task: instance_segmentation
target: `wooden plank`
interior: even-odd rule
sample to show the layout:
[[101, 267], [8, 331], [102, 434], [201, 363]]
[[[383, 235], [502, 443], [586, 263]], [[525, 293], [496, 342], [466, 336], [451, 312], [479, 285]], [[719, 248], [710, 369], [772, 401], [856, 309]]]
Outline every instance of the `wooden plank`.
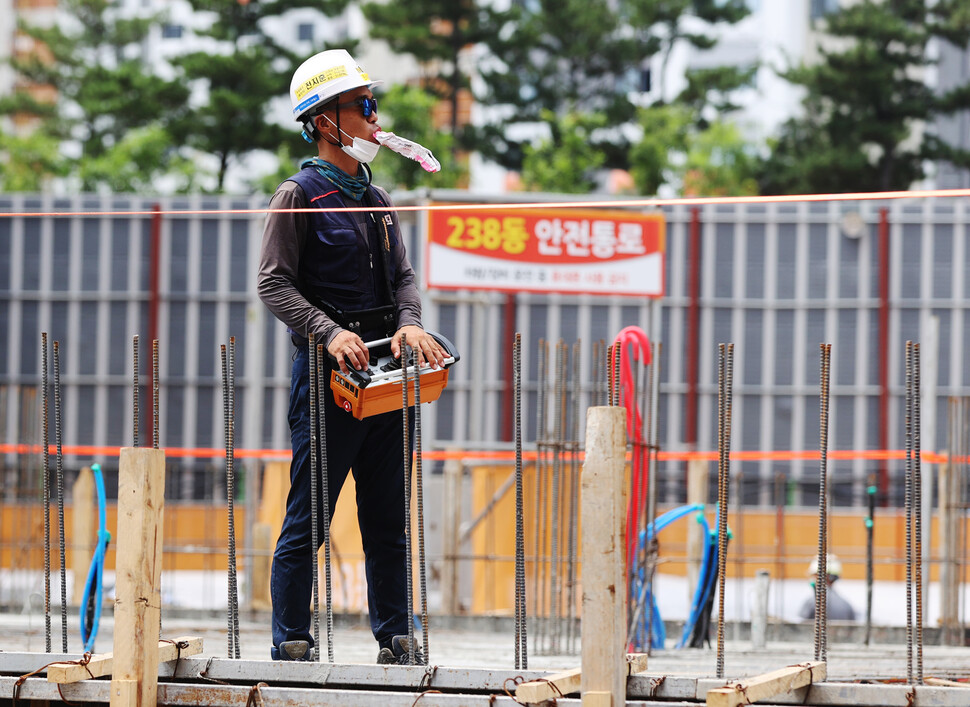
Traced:
[[[120, 455], [116, 557], [116, 597], [114, 615], [113, 675], [110, 707], [146, 707], [156, 704], [161, 593], [161, 574], [164, 498], [165, 456], [162, 450], [147, 448], [122, 448]], [[137, 684], [133, 693], [129, 680]]]
[[708, 707], [735, 707], [752, 703], [780, 695], [825, 679], [826, 675], [826, 662], [814, 661], [798, 665], [791, 666], [755, 677], [732, 683], [724, 687], [711, 689], [707, 692], [706, 703]]
[[970, 687], [970, 683], [951, 680], [941, 678], [929, 677], [924, 680], [925, 684], [933, 686], [958, 687], [966, 688]]
[[[113, 653], [92, 655], [87, 665], [80, 665], [75, 662], [53, 663], [47, 668], [47, 678], [49, 682], [64, 684], [71, 683], [112, 674], [113, 666]], [[203, 651], [203, 639], [199, 637], [190, 637], [186, 636], [177, 638], [172, 641], [159, 641], [158, 648], [159, 662], [162, 663], [199, 654]]]
[[[578, 668], [552, 674], [542, 679], [523, 683], [516, 687], [515, 699], [521, 703], [537, 703], [552, 699], [556, 699], [581, 690], [582, 668]], [[647, 654], [630, 654], [625, 657], [626, 671], [626, 676], [643, 671], [647, 668]], [[598, 691], [610, 698], [611, 693], [607, 691]], [[590, 693], [584, 692], [583, 697], [584, 702]]]
[[625, 409], [618, 407], [593, 407], [588, 409], [586, 431], [586, 455], [581, 476], [581, 516], [583, 520], [581, 532], [582, 580], [582, 669], [581, 692], [610, 692], [615, 705], [624, 704], [626, 697], [626, 575], [624, 545], [624, 530], [626, 511], [624, 480], [626, 448]]

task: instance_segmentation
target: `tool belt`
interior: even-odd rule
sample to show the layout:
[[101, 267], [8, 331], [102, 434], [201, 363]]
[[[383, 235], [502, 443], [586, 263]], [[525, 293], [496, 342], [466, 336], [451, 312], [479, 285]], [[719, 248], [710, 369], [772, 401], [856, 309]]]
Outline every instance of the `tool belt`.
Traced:
[[319, 298], [314, 298], [310, 301], [343, 328], [352, 332], [363, 338], [374, 338], [391, 337], [397, 331], [397, 311], [396, 306], [392, 305], [360, 310], [342, 310], [331, 304]]

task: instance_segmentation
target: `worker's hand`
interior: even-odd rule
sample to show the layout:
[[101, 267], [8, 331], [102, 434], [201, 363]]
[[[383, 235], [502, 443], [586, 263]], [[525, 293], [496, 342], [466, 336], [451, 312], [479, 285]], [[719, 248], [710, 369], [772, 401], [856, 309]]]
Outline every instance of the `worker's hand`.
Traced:
[[402, 335], [406, 336], [407, 344], [413, 348], [419, 365], [426, 363], [430, 364], [433, 368], [443, 367], [446, 352], [436, 339], [420, 327], [413, 325], [407, 325], [400, 328], [394, 335], [391, 342], [391, 350], [395, 360], [401, 356], [401, 339]]
[[348, 330], [342, 330], [333, 338], [327, 348], [328, 352], [337, 360], [341, 372], [345, 374], [349, 371], [348, 364], [357, 370], [362, 370], [367, 368], [369, 357], [368, 349], [362, 339], [356, 334]]

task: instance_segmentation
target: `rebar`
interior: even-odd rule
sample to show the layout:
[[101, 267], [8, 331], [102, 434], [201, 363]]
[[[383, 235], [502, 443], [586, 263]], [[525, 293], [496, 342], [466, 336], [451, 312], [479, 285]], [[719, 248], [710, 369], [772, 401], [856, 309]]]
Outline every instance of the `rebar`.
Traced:
[[311, 330], [308, 335], [309, 414], [310, 420], [310, 482], [311, 504], [311, 539], [312, 623], [312, 631], [314, 643], [314, 659], [319, 660], [320, 648], [319, 629], [319, 515], [318, 480], [319, 476], [318, 445], [318, 396], [319, 390], [316, 336]]
[[411, 347], [407, 343], [406, 335], [402, 333], [400, 341], [400, 353], [402, 365], [402, 398], [404, 478], [405, 538], [406, 596], [408, 634], [408, 665], [415, 665], [413, 606], [412, 535], [410, 506], [411, 496], [411, 449], [409, 435], [409, 420], [408, 399], [409, 377], [408, 370], [410, 366], [412, 353]]
[[922, 593], [923, 585], [922, 558], [922, 486], [921, 463], [921, 409], [920, 386], [920, 343], [913, 343], [913, 463], [913, 504], [915, 513], [914, 534], [914, 575], [916, 587], [916, 682], [921, 685], [924, 681], [923, 668], [923, 612]]
[[820, 348], [820, 459], [819, 486], [819, 520], [818, 551], [815, 594], [815, 659], [825, 661], [827, 654], [827, 545], [828, 533], [827, 512], [828, 502], [827, 465], [831, 344], [821, 343]]
[[874, 578], [874, 517], [876, 501], [876, 479], [875, 474], [869, 474], [867, 489], [868, 515], [865, 522], [867, 542], [866, 555], [866, 608], [865, 631], [865, 645], [870, 645], [872, 622], [872, 594]]
[[555, 395], [556, 413], [553, 419], [554, 430], [552, 450], [553, 454], [551, 512], [551, 547], [550, 554], [552, 563], [550, 585], [551, 611], [553, 618], [551, 636], [551, 649], [553, 653], [560, 653], [561, 625], [561, 558], [560, 554], [562, 526], [561, 520], [562, 510], [562, 448], [563, 436], [562, 411], [565, 404], [564, 393], [565, 344], [561, 338], [556, 347]]
[[220, 345], [223, 385], [224, 425], [225, 443], [226, 447], [225, 460], [228, 535], [227, 540], [228, 594], [227, 611], [228, 633], [228, 658], [240, 658], [238, 619], [238, 590], [236, 564], [234, 501], [235, 493], [234, 442], [234, 338], [231, 338], [227, 356], [227, 346]]
[[[330, 528], [330, 503], [328, 453], [326, 426], [326, 399], [318, 407], [318, 421], [311, 423], [318, 427], [318, 437], [320, 448], [319, 461], [323, 527], [325, 594], [325, 607], [328, 662], [334, 663], [334, 639], [332, 597], [331, 543]], [[327, 396], [327, 383], [323, 368], [324, 344], [316, 344], [316, 378], [318, 385], [322, 382], [324, 389], [323, 396]], [[319, 661], [319, 648], [316, 653]], [[314, 556], [319, 557], [317, 551]]]
[[59, 342], [55, 339], [53, 346], [54, 396], [55, 421], [56, 465], [56, 474], [59, 538], [61, 609], [62, 631], [62, 652], [68, 653], [67, 624], [66, 565], [66, 542], [64, 518], [64, 481], [62, 443], [62, 408], [60, 378], [60, 363]]
[[535, 558], [536, 565], [534, 577], [536, 604], [537, 629], [534, 640], [534, 646], [536, 654], [542, 654], [545, 650], [542, 644], [547, 630], [546, 611], [546, 580], [548, 567], [546, 549], [547, 507], [545, 496], [546, 444], [545, 437], [546, 422], [545, 417], [546, 387], [545, 383], [548, 360], [548, 347], [544, 339], [538, 341], [537, 384], [537, 412], [536, 439], [537, 451], [535, 489], [535, 509], [536, 527]]
[[133, 395], [132, 399], [133, 405], [133, 447], [139, 447], [139, 395], [140, 391], [139, 384], [139, 337], [137, 334], [133, 336]]
[[913, 444], [912, 421], [913, 392], [912, 379], [912, 341], [907, 341], [905, 347], [905, 466], [904, 501], [905, 511], [906, 615], [907, 682], [913, 685], [913, 642], [914, 638], [913, 625], [913, 549], [912, 545], [913, 507]]
[[716, 673], [716, 677], [724, 678], [724, 615], [727, 538], [727, 509], [729, 497], [729, 466], [731, 423], [731, 397], [733, 370], [733, 344], [719, 344], [719, 399], [718, 403], [719, 423], [718, 427], [719, 459], [718, 492], [719, 515], [718, 522], [718, 578], [719, 582]]
[[[240, 658], [239, 604], [238, 599], [238, 582], [236, 560], [236, 541], [234, 503], [236, 491], [235, 438], [236, 391], [235, 374], [236, 346], [235, 337], [231, 336], [229, 342], [228, 371], [229, 393], [229, 468], [232, 479], [232, 490], [228, 507], [230, 536], [229, 541], [231, 552], [232, 581], [233, 585], [232, 610], [235, 651], [235, 658]], [[158, 377], [156, 372], [156, 382]]]
[[581, 397], [580, 375], [581, 371], [581, 341], [577, 340], [573, 346], [572, 411], [569, 440], [569, 508], [567, 569], [566, 650], [571, 653], [575, 652], [576, 631], [575, 620], [575, 591], [578, 543], [579, 475], [579, 428]]
[[51, 549], [50, 506], [51, 496], [49, 472], [49, 399], [48, 364], [48, 337], [47, 332], [42, 332], [42, 344], [43, 432], [43, 479], [44, 545], [45, 616], [45, 641], [47, 654], [52, 652], [52, 638], [50, 609], [51, 601], [50, 561]]
[[522, 437], [521, 410], [522, 385], [521, 380], [521, 334], [516, 332], [513, 346], [513, 406], [515, 458], [515, 481], [516, 485], [515, 510], [516, 537], [515, 544], [515, 670], [527, 670], [527, 631], [525, 581], [523, 498]]
[[419, 593], [421, 606], [423, 650], [426, 663], [430, 665], [429, 638], [429, 625], [424, 527], [423, 500], [422, 442], [420, 384], [420, 367], [417, 357], [416, 352], [412, 351], [412, 364], [414, 368], [414, 458], [418, 546]]
[[153, 425], [152, 443], [153, 449], [159, 449], [159, 348], [158, 339], [152, 341], [152, 367], [153, 373], [152, 377], [153, 395], [152, 415]]

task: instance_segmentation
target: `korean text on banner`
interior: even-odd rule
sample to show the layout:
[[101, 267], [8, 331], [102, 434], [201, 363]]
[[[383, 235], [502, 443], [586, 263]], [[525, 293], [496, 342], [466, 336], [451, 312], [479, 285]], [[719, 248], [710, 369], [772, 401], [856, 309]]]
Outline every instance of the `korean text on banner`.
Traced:
[[428, 222], [426, 283], [429, 288], [543, 292], [661, 297], [664, 293], [665, 220], [662, 213], [640, 213], [616, 210], [510, 209], [503, 211], [484, 208], [480, 211], [463, 209], [430, 211]]

